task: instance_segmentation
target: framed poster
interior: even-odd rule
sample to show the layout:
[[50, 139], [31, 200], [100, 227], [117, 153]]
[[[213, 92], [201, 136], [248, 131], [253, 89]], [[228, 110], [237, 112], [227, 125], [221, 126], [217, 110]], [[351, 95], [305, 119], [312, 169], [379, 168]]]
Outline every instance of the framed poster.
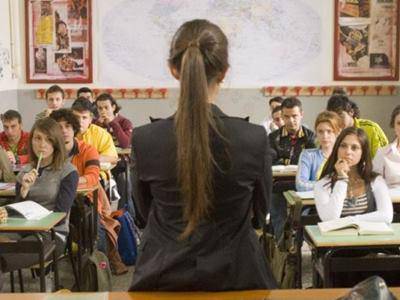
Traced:
[[92, 65], [91, 0], [25, 0], [25, 22], [26, 44], [26, 74], [28, 83], [88, 83], [92, 82]]
[[399, 6], [400, 0], [335, 0], [334, 49], [334, 80], [399, 80]]

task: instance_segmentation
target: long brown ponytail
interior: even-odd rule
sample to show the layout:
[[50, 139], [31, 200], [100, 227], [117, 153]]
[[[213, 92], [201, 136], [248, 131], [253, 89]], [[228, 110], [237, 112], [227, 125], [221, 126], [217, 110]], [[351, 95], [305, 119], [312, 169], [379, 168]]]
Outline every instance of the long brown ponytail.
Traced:
[[183, 24], [176, 33], [171, 44], [169, 61], [170, 67], [179, 72], [180, 86], [180, 94], [178, 108], [175, 117], [175, 127], [177, 143], [177, 176], [182, 199], [184, 203], [183, 216], [187, 224], [181, 236], [182, 239], [187, 238], [193, 231], [201, 220], [208, 216], [212, 203], [213, 195], [212, 176], [214, 168], [214, 160], [210, 142], [210, 129], [218, 132], [210, 108], [208, 90], [209, 86], [216, 84], [222, 79], [228, 67], [227, 39], [219, 27], [206, 20], [193, 20]]

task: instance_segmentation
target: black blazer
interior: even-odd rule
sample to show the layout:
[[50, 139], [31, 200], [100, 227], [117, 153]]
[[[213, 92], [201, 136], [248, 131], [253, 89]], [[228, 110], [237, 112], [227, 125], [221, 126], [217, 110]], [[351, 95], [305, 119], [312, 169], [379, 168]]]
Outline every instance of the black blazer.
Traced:
[[179, 242], [178, 238], [187, 224], [182, 219], [182, 203], [180, 199], [176, 176], [176, 143], [173, 116], [135, 129], [132, 138], [132, 178], [135, 200], [140, 213], [146, 224], [130, 290], [234, 290], [276, 288], [276, 284], [251, 224], [254, 207], [257, 212], [258, 218], [264, 221], [268, 208], [271, 190], [271, 166], [268, 140], [263, 127], [249, 123], [239, 118], [226, 116], [217, 106], [212, 105], [212, 112], [224, 135], [229, 141], [228, 149], [230, 158], [230, 164], [224, 158], [224, 142], [215, 136], [211, 138], [214, 156], [224, 171], [215, 170], [214, 181], [214, 208], [209, 220], [202, 221], [191, 236], [186, 240]]

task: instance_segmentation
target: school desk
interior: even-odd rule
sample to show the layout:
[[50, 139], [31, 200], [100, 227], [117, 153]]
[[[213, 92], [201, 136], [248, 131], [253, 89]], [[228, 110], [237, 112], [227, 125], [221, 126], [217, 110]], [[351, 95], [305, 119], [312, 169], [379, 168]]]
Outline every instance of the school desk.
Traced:
[[[8, 218], [5, 223], [0, 224], [0, 233], [6, 233], [29, 234], [33, 235], [37, 240], [23, 241], [14, 241], [12, 242], [4, 240], [0, 241], [0, 253], [36, 253], [39, 257], [40, 279], [40, 291], [43, 292], [46, 290], [45, 283], [45, 260], [52, 255], [54, 270], [54, 276], [55, 286], [58, 286], [58, 277], [57, 260], [55, 250], [56, 247], [55, 242], [55, 237], [54, 226], [60, 222], [66, 215], [65, 213], [60, 213], [52, 212], [47, 216], [39, 220], [28, 220], [24, 218]], [[48, 245], [45, 242], [40, 234], [51, 231], [51, 240]]]
[[[308, 209], [310, 211], [301, 214], [300, 220], [295, 220], [296, 249], [297, 259], [297, 263], [298, 281], [296, 285], [297, 287], [301, 287], [302, 257], [301, 249], [303, 241], [304, 226], [309, 225], [314, 225], [321, 221], [320, 220], [316, 212], [315, 207], [315, 202], [313, 192], [302, 193], [298, 193], [292, 190], [284, 192], [284, 195], [288, 206], [293, 206], [297, 201], [301, 202], [303, 212]], [[394, 207], [395, 216], [394, 220], [399, 222], [400, 218], [400, 198], [396, 193], [391, 190], [391, 197]], [[306, 195], [302, 199], [299, 195]]]
[[391, 226], [394, 231], [394, 235], [369, 235], [347, 236], [339, 236], [321, 235], [320, 231], [317, 225], [311, 225], [305, 226], [304, 238], [312, 250], [313, 274], [313, 287], [318, 286], [321, 279], [324, 288], [333, 287], [333, 273], [340, 272], [365, 272], [370, 271], [374, 272], [383, 271], [387, 271], [400, 272], [400, 254], [371, 255], [358, 257], [341, 256], [340, 253], [344, 250], [351, 251], [364, 250], [371, 251], [375, 250], [384, 251], [388, 251], [388, 253], [398, 253], [400, 245], [400, 223], [392, 223]]
[[[303, 300], [318, 299], [331, 300], [336, 299], [348, 293], [349, 289], [308, 289], [304, 290], [256, 290], [229, 292], [129, 292], [89, 293], [62, 293], [42, 294], [38, 293], [24, 294], [0, 294], [0, 300], [89, 300], [205, 300], [271, 300]], [[396, 297], [400, 297], [400, 288], [389, 288]]]

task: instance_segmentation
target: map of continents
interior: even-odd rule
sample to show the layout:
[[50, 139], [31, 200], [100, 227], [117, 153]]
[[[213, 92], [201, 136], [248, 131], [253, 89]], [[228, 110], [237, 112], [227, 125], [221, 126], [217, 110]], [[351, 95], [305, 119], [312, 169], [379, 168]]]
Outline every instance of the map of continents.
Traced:
[[123, 0], [119, 2], [100, 0], [99, 4], [101, 23], [99, 61], [103, 62], [99, 65], [99, 78], [101, 82], [116, 86], [176, 86], [170, 75], [167, 66], [168, 49], [173, 33], [185, 21], [197, 18], [205, 18], [219, 25], [227, 35], [230, 43], [230, 61], [231, 69], [225, 82], [232, 87], [251, 87], [264, 85], [273, 78], [283, 77], [293, 69], [309, 64], [321, 51], [321, 17], [305, 0], [205, 0], [199, 1], [177, 0]]

